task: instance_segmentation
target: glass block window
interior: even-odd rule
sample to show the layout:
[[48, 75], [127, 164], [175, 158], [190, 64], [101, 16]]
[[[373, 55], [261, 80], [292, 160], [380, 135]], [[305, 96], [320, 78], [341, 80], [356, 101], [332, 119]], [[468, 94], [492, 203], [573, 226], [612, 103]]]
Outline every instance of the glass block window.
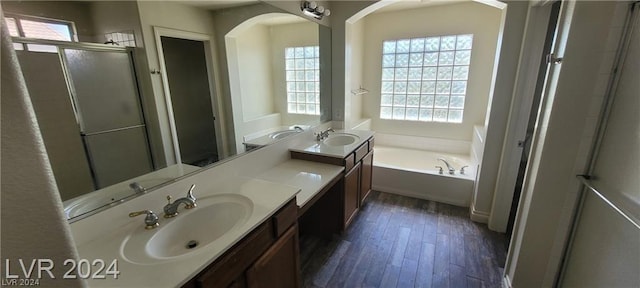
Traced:
[[[27, 16], [12, 15], [4, 19], [11, 35], [10, 36], [62, 41], [74, 41], [74, 32], [73, 23], [61, 20], [50, 19]], [[27, 50], [40, 52], [57, 52], [57, 47], [52, 45], [32, 44], [26, 44], [26, 46]], [[25, 44], [18, 43], [14, 43], [14, 49], [19, 50], [25, 50]]]
[[472, 34], [466, 34], [383, 41], [380, 119], [458, 123], [462, 123], [473, 38]]
[[136, 47], [135, 35], [133, 29], [128, 31], [117, 32], [107, 33], [105, 35], [105, 44], [110, 44], [120, 46], [132, 47]]
[[319, 46], [307, 46], [305, 47], [289, 47], [285, 48], [285, 63], [286, 81], [287, 103], [287, 111], [291, 114], [297, 114], [320, 115], [320, 99], [319, 95], [320, 91], [319, 74]]

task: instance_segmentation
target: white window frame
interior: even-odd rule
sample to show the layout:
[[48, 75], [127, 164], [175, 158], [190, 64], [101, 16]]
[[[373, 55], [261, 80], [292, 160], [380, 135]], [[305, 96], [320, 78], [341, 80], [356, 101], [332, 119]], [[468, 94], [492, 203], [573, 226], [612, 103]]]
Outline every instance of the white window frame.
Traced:
[[383, 41], [380, 104], [380, 119], [431, 122], [462, 123], [464, 114], [464, 103], [467, 96], [467, 89], [471, 59], [473, 39], [473, 34], [458, 34]]
[[[5, 13], [5, 19], [14, 19], [17, 28], [18, 36], [12, 35], [10, 36], [16, 37], [27, 38], [23, 26], [22, 21], [30, 21], [37, 22], [68, 26], [70, 38], [69, 42], [78, 42], [77, 30], [74, 22], [70, 21], [41, 17], [25, 15], [9, 13]], [[57, 52], [57, 48], [55, 49], [48, 49], [48, 45], [15, 43], [14, 41], [14, 49], [19, 50], [30, 50], [44, 52]], [[49, 40], [51, 39], [40, 38], [36, 39], [42, 39]], [[58, 41], [65, 41], [63, 40], [55, 40]], [[30, 46], [33, 49], [29, 49]]]
[[285, 62], [285, 82], [287, 97], [287, 113], [289, 114], [320, 115], [320, 85], [319, 76], [320, 72], [319, 67], [319, 46], [298, 46], [296, 47], [286, 47], [284, 60]]

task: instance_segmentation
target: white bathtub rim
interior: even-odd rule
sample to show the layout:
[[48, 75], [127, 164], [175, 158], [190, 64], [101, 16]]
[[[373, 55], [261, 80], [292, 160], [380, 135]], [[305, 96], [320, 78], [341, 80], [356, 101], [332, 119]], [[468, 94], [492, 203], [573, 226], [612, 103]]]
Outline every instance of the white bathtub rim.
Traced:
[[445, 167], [443, 167], [444, 171], [441, 175], [435, 167], [428, 169], [417, 169], [395, 165], [384, 162], [382, 162], [374, 156], [374, 157], [373, 166], [397, 170], [414, 172], [417, 173], [430, 174], [436, 176], [442, 176], [460, 179], [475, 181], [476, 166], [472, 162], [469, 155], [448, 153], [438, 151], [422, 150], [400, 147], [388, 146], [378, 146], [374, 147], [374, 155], [377, 148], [380, 152], [380, 149], [385, 150], [389, 149], [392, 150], [408, 150], [409, 152], [432, 153], [439, 157], [444, 158], [452, 162], [458, 163], [464, 163], [464, 165], [468, 166], [467, 171], [472, 173], [460, 174], [458, 169], [454, 175], [449, 174]]
[[460, 174], [457, 170], [456, 174], [452, 175], [445, 172], [441, 174], [434, 169], [433, 171], [429, 170], [414, 169], [410, 168], [402, 167], [397, 166], [378, 162], [375, 162], [375, 156], [374, 158], [374, 162], [373, 166], [383, 168], [397, 170], [401, 171], [405, 171], [424, 174], [428, 174], [440, 177], [440, 176], [464, 180], [475, 181], [475, 176], [468, 174]]

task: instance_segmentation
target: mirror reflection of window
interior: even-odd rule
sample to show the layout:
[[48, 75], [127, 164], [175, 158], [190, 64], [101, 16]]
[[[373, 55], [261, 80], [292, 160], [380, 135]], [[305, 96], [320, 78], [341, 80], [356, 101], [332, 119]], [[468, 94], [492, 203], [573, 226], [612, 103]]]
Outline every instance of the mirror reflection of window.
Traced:
[[[74, 23], [66, 21], [53, 19], [32, 17], [28, 16], [13, 16], [5, 18], [7, 26], [11, 36], [61, 41], [74, 41]], [[39, 52], [48, 52], [57, 53], [57, 48], [51, 45], [33, 44], [26, 44], [26, 49], [30, 51]], [[14, 49], [19, 50], [25, 50], [24, 44], [14, 43]]]
[[304, 47], [289, 47], [285, 48], [285, 64], [286, 76], [287, 98], [287, 113], [295, 114], [320, 115], [320, 111], [319, 54], [319, 46], [308, 46]]

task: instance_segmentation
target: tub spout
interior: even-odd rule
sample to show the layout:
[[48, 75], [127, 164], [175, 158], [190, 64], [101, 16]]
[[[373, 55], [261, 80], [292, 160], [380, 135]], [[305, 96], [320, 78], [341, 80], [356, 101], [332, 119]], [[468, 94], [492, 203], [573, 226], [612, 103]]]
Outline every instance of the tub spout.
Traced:
[[437, 160], [444, 162], [445, 165], [447, 166], [448, 172], [450, 175], [454, 175], [455, 171], [455, 168], [451, 165], [444, 159], [442, 158], [438, 158]]

